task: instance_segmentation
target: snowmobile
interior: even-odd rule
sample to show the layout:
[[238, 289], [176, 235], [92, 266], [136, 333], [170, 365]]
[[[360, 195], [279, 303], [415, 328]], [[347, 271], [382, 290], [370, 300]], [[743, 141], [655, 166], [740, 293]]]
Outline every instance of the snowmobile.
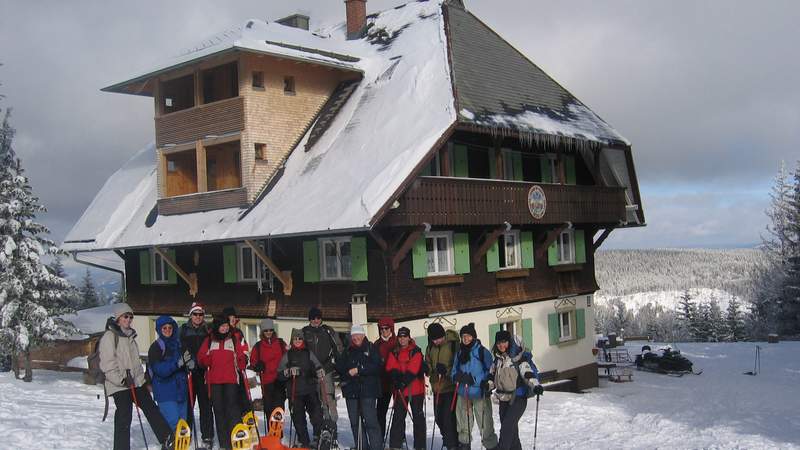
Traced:
[[652, 351], [650, 346], [646, 345], [642, 347], [642, 353], [636, 356], [635, 361], [638, 370], [642, 370], [674, 376], [682, 376], [688, 374], [700, 375], [703, 371], [693, 372], [693, 363], [687, 358], [682, 355], [679, 350], [675, 350], [670, 347], [665, 347], [661, 349], [661, 355]]

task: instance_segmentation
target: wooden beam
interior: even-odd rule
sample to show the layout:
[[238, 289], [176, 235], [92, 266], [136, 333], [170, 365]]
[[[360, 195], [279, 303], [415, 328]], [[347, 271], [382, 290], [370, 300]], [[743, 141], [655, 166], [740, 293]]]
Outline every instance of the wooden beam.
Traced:
[[197, 190], [200, 193], [208, 191], [207, 166], [206, 159], [206, 150], [202, 140], [197, 140], [195, 144], [196, 162]]
[[605, 229], [604, 229], [601, 235], [595, 240], [594, 241], [592, 245], [592, 253], [594, 253], [606, 239], [614, 229], [615, 228], [607, 228]]
[[540, 244], [536, 253], [536, 258], [539, 259], [544, 258], [546, 252], [548, 248], [569, 225], [568, 223], [564, 223], [559, 227], [548, 232], [545, 236], [545, 240]]
[[195, 273], [188, 274], [178, 266], [176, 262], [164, 251], [158, 247], [153, 247], [154, 250], [162, 259], [168, 265], [189, 285], [189, 294], [193, 297], [195, 297], [198, 291], [198, 283], [197, 274]]
[[424, 232], [425, 228], [424, 226], [419, 226], [412, 231], [407, 237], [398, 251], [394, 255], [392, 258], [392, 271], [396, 271], [402, 261], [407, 255], [412, 248], [415, 243]]
[[381, 249], [384, 253], [385, 252], [389, 249], [389, 245], [386, 241], [377, 231], [373, 229], [368, 231], [368, 233], [378, 245]]
[[488, 250], [507, 229], [505, 224], [489, 233], [481, 245], [478, 249], [473, 256], [472, 260], [473, 264], [478, 264], [481, 258], [485, 255]]
[[254, 242], [250, 240], [243, 241], [247, 244], [258, 257], [268, 268], [277, 279], [282, 283], [284, 295], [291, 296], [293, 288], [292, 274], [291, 271], [281, 271], [277, 265], [270, 259], [260, 246], [259, 246]]

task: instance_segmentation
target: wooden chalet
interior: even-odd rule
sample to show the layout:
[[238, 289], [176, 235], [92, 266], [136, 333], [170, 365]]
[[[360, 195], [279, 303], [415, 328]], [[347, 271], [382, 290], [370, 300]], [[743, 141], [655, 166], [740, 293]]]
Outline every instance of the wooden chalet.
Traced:
[[307, 30], [309, 18], [297, 15], [273, 22], [250, 20], [166, 64], [103, 90], [154, 97], [155, 143], [141, 151], [111, 177], [68, 236], [63, 246], [74, 253], [114, 250], [125, 262], [127, 300], [137, 314], [137, 327], [150, 329], [157, 314], [184, 315], [193, 300], [202, 301], [213, 314], [232, 304], [243, 317], [250, 340], [257, 338], [260, 318], [276, 317], [280, 335], [304, 323], [309, 307], [321, 307], [327, 321], [345, 331], [351, 322], [372, 324], [385, 315], [411, 328], [417, 342], [426, 346], [425, 327], [434, 320], [454, 329], [475, 321], [481, 341], [490, 346], [497, 329], [510, 329], [530, 346], [540, 367], [580, 389], [598, 384], [592, 351], [594, 322], [592, 295], [598, 288], [594, 273], [594, 253], [614, 228], [645, 225], [630, 143], [609, 125], [457, 1], [414, 2], [366, 17], [366, 0], [346, 0], [347, 24], [316, 33]]

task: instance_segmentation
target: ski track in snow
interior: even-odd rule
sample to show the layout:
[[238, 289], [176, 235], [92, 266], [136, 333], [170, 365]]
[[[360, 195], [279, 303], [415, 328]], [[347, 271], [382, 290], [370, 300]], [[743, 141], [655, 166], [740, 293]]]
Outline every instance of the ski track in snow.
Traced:
[[[537, 449], [617, 449], [800, 449], [800, 395], [800, 342], [784, 342], [774, 345], [761, 343], [761, 373], [757, 376], [747, 376], [742, 373], [753, 370], [755, 343], [677, 344], [679, 349], [694, 362], [695, 369], [704, 371], [702, 375], [677, 377], [634, 371], [633, 383], [610, 383], [601, 379], [601, 386], [582, 394], [546, 392], [540, 402]], [[86, 386], [81, 383], [82, 374], [35, 371], [33, 383], [14, 380], [12, 373], [0, 373], [0, 433], [3, 449], [36, 449], [54, 446], [61, 449], [110, 449], [112, 445], [114, 405], [111, 400], [108, 421], [101, 422], [103, 403], [101, 386]], [[535, 399], [530, 399], [520, 425], [523, 448], [533, 448]], [[353, 443], [344, 401], [338, 401], [340, 445], [349, 446]], [[132, 449], [143, 450], [144, 446], [135, 413], [131, 429]], [[151, 449], [157, 448], [155, 436], [144, 423]], [[429, 437], [432, 425], [432, 398], [427, 403]], [[476, 429], [473, 434], [473, 448], [479, 448], [480, 439]], [[637, 354], [640, 343], [628, 344], [631, 355]], [[407, 419], [407, 439], [412, 443], [411, 420]], [[495, 403], [493, 409], [496, 432], [500, 424]], [[436, 449], [441, 445], [437, 426]], [[47, 445], [37, 441], [46, 436]]]

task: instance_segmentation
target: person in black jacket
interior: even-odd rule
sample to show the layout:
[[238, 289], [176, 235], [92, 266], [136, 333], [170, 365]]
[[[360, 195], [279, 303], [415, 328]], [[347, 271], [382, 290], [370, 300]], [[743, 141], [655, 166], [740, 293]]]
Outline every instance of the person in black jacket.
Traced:
[[[189, 405], [190, 409], [196, 402], [199, 408], [200, 420], [200, 429], [204, 445], [210, 449], [214, 438], [213, 414], [207, 387], [205, 383], [206, 369], [197, 363], [197, 354], [204, 340], [209, 335], [209, 330], [205, 320], [205, 313], [203, 305], [197, 302], [193, 302], [189, 312], [190, 320], [180, 326], [179, 337], [182, 348], [189, 352], [194, 363], [194, 369], [190, 370], [192, 387], [190, 391]], [[194, 411], [190, 410], [188, 415], [190, 426], [197, 432], [194, 426]]]
[[313, 428], [314, 442], [318, 441], [322, 426], [322, 415], [317, 387], [325, 374], [319, 361], [310, 350], [306, 347], [302, 331], [293, 328], [291, 335], [291, 345], [289, 351], [283, 355], [278, 368], [278, 379], [286, 382], [287, 396], [289, 403], [291, 418], [297, 433], [297, 439], [302, 447], [310, 447], [310, 441], [305, 417], [307, 412]]
[[330, 420], [335, 424], [338, 420], [334, 382], [335, 360], [343, 350], [343, 345], [337, 333], [329, 326], [323, 323], [322, 312], [319, 308], [313, 307], [308, 311], [309, 325], [305, 326], [302, 330], [307, 348], [313, 353], [321, 364], [325, 372], [324, 383], [324, 392], [321, 388], [319, 394], [323, 407], [323, 417]]
[[[383, 438], [377, 416], [377, 399], [382, 393], [380, 377], [382, 362], [378, 349], [366, 339], [364, 326], [360, 325], [353, 325], [351, 329], [351, 343], [336, 362], [336, 367], [340, 376], [342, 393], [346, 401], [347, 410], [356, 447], [367, 450], [382, 450]], [[359, 434], [361, 430], [361, 438], [362, 445], [358, 446]]]

